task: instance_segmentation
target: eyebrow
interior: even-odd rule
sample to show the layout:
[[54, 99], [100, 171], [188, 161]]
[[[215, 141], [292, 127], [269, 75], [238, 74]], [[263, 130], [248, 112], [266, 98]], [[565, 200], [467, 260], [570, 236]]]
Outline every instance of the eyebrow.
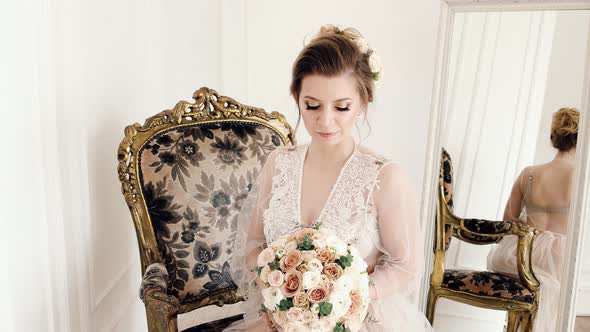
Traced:
[[[336, 100], [333, 102], [338, 102], [348, 100], [353, 100], [350, 98], [341, 98]], [[309, 96], [304, 96], [303, 98], [311, 99], [315, 101], [321, 101], [313, 97]]]

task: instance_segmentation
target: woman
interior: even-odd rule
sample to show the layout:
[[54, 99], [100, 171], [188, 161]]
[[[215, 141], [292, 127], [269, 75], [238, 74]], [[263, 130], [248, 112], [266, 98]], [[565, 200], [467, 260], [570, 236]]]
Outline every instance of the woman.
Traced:
[[315, 224], [332, 230], [342, 239], [356, 244], [369, 266], [371, 300], [370, 312], [363, 326], [363, 331], [422, 331], [431, 329], [424, 315], [405, 296], [416, 289], [422, 276], [422, 240], [416, 214], [416, 198], [407, 175], [400, 166], [356, 143], [352, 135], [352, 127], [362, 118], [366, 118], [367, 106], [373, 99], [375, 83], [382, 75], [374, 50], [370, 49], [360, 34], [352, 28], [342, 30], [330, 25], [322, 27], [316, 37], [303, 49], [294, 63], [291, 91], [311, 140], [309, 144], [281, 147], [270, 153], [241, 211], [234, 253], [234, 260], [232, 276], [247, 299], [244, 303], [245, 319], [229, 326], [228, 331], [281, 331], [269, 313], [259, 313], [262, 301], [259, 282], [251, 268], [256, 267], [256, 258], [265, 245], [282, 236]]
[[[540, 302], [534, 325], [534, 331], [556, 331], [556, 315], [551, 311], [558, 303], [559, 299], [562, 259], [565, 249], [568, 213], [570, 202], [572, 178], [575, 159], [579, 114], [576, 109], [563, 108], [553, 114], [550, 138], [553, 146], [558, 150], [553, 160], [544, 164], [526, 167], [519, 175], [514, 184], [504, 212], [504, 220], [526, 223], [539, 229], [541, 233], [534, 239], [532, 255], [533, 271], [540, 283]], [[487, 263], [489, 270], [502, 273], [517, 274], [516, 260], [517, 246], [517, 236], [508, 236], [493, 247], [488, 256]]]

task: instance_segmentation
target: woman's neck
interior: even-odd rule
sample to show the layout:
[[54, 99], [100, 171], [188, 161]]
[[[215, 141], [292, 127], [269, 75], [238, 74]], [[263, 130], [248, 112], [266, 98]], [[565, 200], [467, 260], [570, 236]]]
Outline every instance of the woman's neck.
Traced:
[[323, 144], [312, 141], [309, 146], [307, 154], [307, 160], [313, 160], [313, 163], [320, 162], [318, 163], [331, 165], [334, 164], [342, 164], [349, 158], [355, 147], [355, 143], [354, 139], [350, 138], [350, 139], [334, 145]]
[[556, 161], [561, 161], [569, 163], [573, 165], [575, 162], [575, 148], [571, 148], [570, 150], [566, 151], [558, 151], [553, 160]]

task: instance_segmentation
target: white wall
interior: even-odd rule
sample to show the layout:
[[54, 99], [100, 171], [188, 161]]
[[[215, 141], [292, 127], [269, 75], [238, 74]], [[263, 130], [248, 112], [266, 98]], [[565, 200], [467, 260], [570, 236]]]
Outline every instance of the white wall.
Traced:
[[[438, 19], [438, 2], [428, 0], [408, 2], [303, 1], [284, 3], [273, 1], [180, 1], [142, 0], [128, 1], [23, 0], [0, 4], [2, 79], [0, 89], [3, 103], [2, 120], [6, 127], [2, 132], [6, 158], [1, 162], [3, 174], [18, 174], [5, 177], [5, 189], [2, 194], [2, 258], [11, 274], [2, 273], [1, 285], [10, 285], [1, 300], [0, 317], [9, 331], [146, 331], [145, 315], [137, 294], [140, 276], [136, 241], [131, 219], [121, 194], [116, 172], [116, 150], [125, 126], [173, 106], [179, 99], [189, 99], [193, 91], [202, 86], [208, 86], [245, 103], [283, 112], [294, 126], [297, 109], [288, 94], [290, 68], [305, 36], [327, 22], [357, 27], [377, 49], [384, 63], [385, 75], [370, 117], [372, 132], [366, 144], [401, 162], [408, 170], [417, 188], [421, 188]], [[301, 126], [300, 142], [307, 142]]]

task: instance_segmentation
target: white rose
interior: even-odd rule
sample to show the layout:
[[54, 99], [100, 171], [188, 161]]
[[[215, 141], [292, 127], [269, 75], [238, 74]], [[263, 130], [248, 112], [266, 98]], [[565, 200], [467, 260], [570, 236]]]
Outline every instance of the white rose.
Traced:
[[316, 258], [313, 258], [307, 262], [306, 266], [309, 271], [317, 271], [319, 272], [323, 270], [323, 266], [320, 260]]
[[353, 271], [357, 273], [361, 273], [366, 271], [368, 266], [360, 254], [360, 253], [356, 247], [352, 246], [349, 247], [350, 252], [353, 257], [351, 265], [348, 269], [350, 268]]
[[334, 235], [331, 235], [326, 238], [325, 245], [327, 247], [331, 250], [338, 256], [337, 258], [340, 256], [345, 256], [348, 254], [347, 250], [347, 246], [341, 239]]
[[271, 243], [270, 246], [273, 250], [276, 250], [282, 248], [286, 245], [287, 241], [287, 239], [283, 237], [276, 240]]
[[275, 287], [270, 287], [262, 290], [262, 295], [264, 299], [264, 305], [268, 310], [275, 311], [277, 306], [284, 297], [281, 292], [279, 288]]
[[369, 285], [369, 278], [367, 273], [362, 273], [359, 280], [358, 284], [358, 288], [362, 298], [369, 298], [370, 294]]
[[334, 282], [334, 291], [337, 292], [343, 292], [347, 294], [353, 289], [354, 285], [354, 281], [349, 275], [345, 274], [344, 274]]
[[310, 289], [318, 285], [321, 279], [321, 273], [318, 271], [306, 271], [303, 275], [302, 277], [303, 281], [303, 287], [306, 289]]
[[269, 282], [268, 281], [268, 276], [271, 271], [270, 267], [267, 265], [263, 267], [260, 273], [260, 279], [265, 283]]
[[369, 64], [371, 72], [376, 73], [380, 73], [382, 70], [382, 66], [380, 58], [377, 53], [375, 49], [373, 49], [371, 54], [369, 57]]
[[295, 307], [291, 307], [287, 312], [287, 318], [292, 321], [299, 321], [303, 320], [303, 311], [301, 308]]
[[367, 52], [368, 50], [368, 45], [365, 39], [363, 38], [358, 38], [354, 39], [354, 42], [359, 49], [363, 54]]
[[275, 254], [273, 250], [269, 247], [268, 247], [263, 250], [260, 253], [257, 258], [257, 263], [259, 267], [262, 267], [274, 261], [275, 259]]
[[320, 313], [319, 312], [319, 305], [316, 303], [314, 303], [310, 308], [309, 310], [313, 313], [316, 314]]
[[286, 324], [283, 329], [283, 332], [306, 332], [307, 330], [305, 326], [302, 322], [298, 321], [293, 321]]
[[337, 320], [346, 314], [352, 302], [348, 292], [344, 293], [345, 292], [334, 292], [331, 296], [329, 301], [332, 305], [332, 312], [327, 316], [331, 318], [329, 319]]

